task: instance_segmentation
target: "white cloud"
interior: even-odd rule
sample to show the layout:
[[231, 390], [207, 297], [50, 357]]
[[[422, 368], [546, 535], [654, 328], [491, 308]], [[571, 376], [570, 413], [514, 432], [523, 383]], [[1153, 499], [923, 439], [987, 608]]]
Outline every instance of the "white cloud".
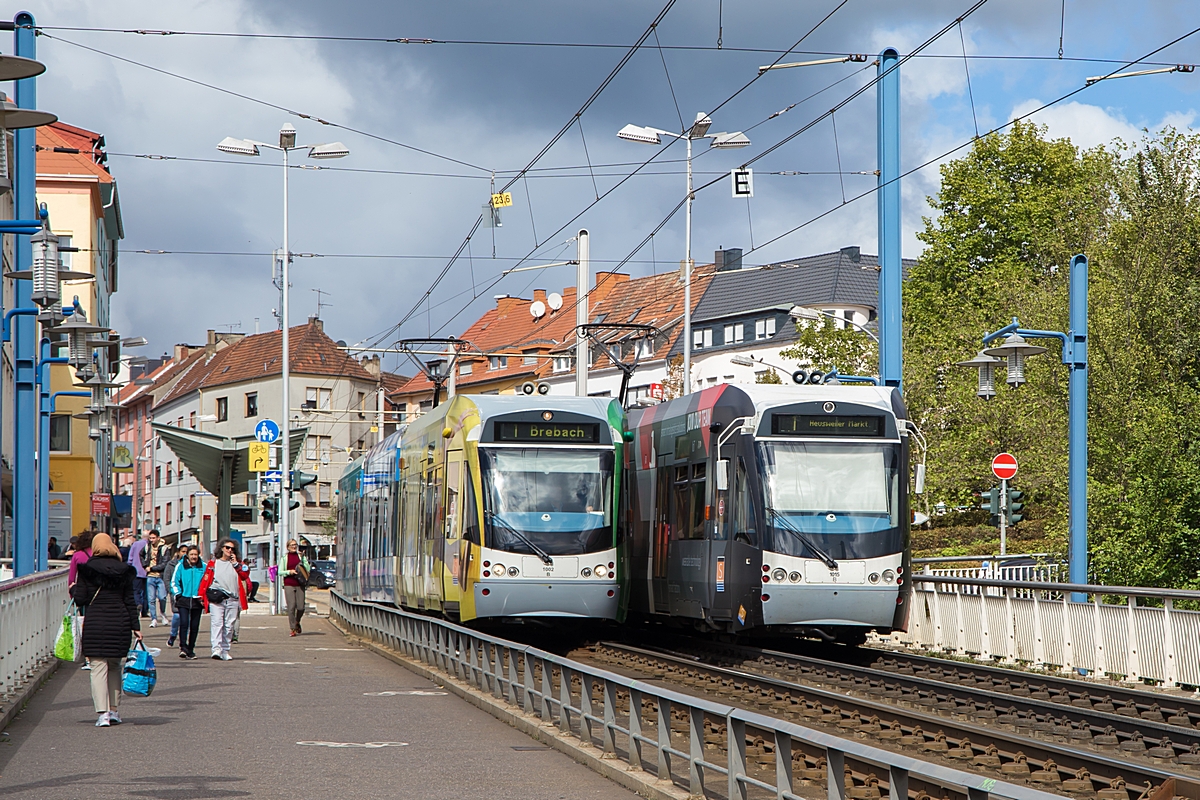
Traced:
[[[1100, 145], [1108, 145], [1118, 139], [1128, 143], [1135, 143], [1144, 136], [1147, 129], [1151, 134], [1169, 126], [1182, 130], [1191, 126], [1197, 116], [1195, 111], [1176, 111], [1167, 113], [1162, 120], [1154, 124], [1146, 122], [1135, 124], [1131, 122], [1118, 110], [1073, 101], [1048, 108], [1031, 115], [1030, 121], [1047, 126], [1050, 135], [1056, 138], [1068, 138], [1076, 145], [1082, 148], [1090, 148]], [[1014, 119], [1026, 115], [1043, 104], [1041, 100], [1031, 99], [1015, 105], [1008, 119]]]

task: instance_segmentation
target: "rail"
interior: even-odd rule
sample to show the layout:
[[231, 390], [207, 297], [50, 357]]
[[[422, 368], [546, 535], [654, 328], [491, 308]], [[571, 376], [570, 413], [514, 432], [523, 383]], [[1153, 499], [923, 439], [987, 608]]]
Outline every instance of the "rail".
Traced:
[[[447, 622], [378, 605], [353, 601], [336, 592], [331, 593], [331, 614], [356, 635], [421, 662], [527, 713], [575, 738], [658, 778], [684, 786], [693, 796], [705, 795], [705, 782], [718, 775], [728, 800], [746, 800], [751, 786], [771, 793], [779, 800], [797, 800], [794, 769], [819, 773], [826, 783], [828, 800], [847, 800], [846, 768], [887, 776], [876, 781], [886, 786], [890, 798], [909, 798], [910, 789], [979, 800], [993, 796], [1023, 800], [1049, 800], [1056, 795], [930, 763], [756, 713], [691, 696], [629, 678], [524, 645], [492, 637]], [[726, 758], [720, 759], [718, 745], [724, 745]]]
[[0, 581], [0, 700], [5, 702], [19, 691], [53, 655], [54, 645], [69, 603], [67, 584], [68, 573], [64, 570], [53, 570], [15, 579]]
[[[1066, 565], [1057, 560], [1052, 554], [1044, 553], [1030, 554], [970, 556], [956, 556], [913, 559], [914, 569], [919, 566], [921, 574], [945, 577], [977, 578], [987, 580], [1057, 582], [1064, 580], [1067, 572]], [[978, 562], [980, 566], [933, 566], [939, 564], [961, 564]], [[1018, 560], [1028, 563], [1012, 563]]]
[[[1200, 592], [1185, 590], [933, 576], [916, 573], [912, 576], [915, 588], [907, 633], [893, 633], [890, 640], [902, 646], [1073, 673], [1081, 671], [1133, 682], [1153, 681], [1172, 686], [1200, 687], [1200, 611], [1175, 607], [1179, 602], [1200, 608]], [[1072, 602], [1072, 594], [1086, 595], [1088, 602]]]

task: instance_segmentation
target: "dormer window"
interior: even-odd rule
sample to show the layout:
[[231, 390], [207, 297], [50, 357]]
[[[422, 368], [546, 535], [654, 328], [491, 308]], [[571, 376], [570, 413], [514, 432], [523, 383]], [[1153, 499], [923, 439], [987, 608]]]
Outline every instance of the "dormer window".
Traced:
[[558, 373], [571, 371], [572, 366], [572, 358], [569, 356], [556, 356], [553, 360], [553, 372]]
[[523, 364], [527, 366], [533, 365], [537, 365], [538, 361], [538, 350], [525, 350], [527, 351], [522, 351], [524, 355], [523, 360]]
[[499, 370], [507, 368], [507, 356], [491, 356], [489, 359], [489, 370]]

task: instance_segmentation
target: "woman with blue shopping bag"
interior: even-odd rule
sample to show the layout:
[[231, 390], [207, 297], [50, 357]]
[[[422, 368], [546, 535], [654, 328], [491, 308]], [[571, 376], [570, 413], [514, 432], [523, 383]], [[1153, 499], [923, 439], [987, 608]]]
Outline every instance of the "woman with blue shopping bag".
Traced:
[[76, 605], [86, 609], [82, 631], [82, 655], [89, 659], [91, 666], [91, 690], [98, 728], [122, 723], [117, 710], [121, 693], [122, 665], [130, 649], [131, 637], [142, 640], [138, 608], [134, 600], [133, 583], [136, 571], [121, 559], [119, 550], [107, 534], [99, 533], [93, 538], [91, 559], [78, 567], [77, 580], [70, 590]]

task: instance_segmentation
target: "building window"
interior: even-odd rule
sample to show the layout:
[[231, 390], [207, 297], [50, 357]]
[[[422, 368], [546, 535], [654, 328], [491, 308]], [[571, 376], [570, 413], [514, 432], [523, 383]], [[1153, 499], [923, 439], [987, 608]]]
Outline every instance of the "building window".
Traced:
[[755, 324], [755, 332], [756, 340], [760, 340], [774, 336], [776, 331], [776, 321], [774, 317], [770, 318], [757, 320]]
[[[166, 467], [166, 484], [169, 485], [172, 483], [173, 471], [170, 462], [167, 462]], [[168, 513], [168, 517], [170, 516]]]
[[557, 373], [562, 372], [566, 372], [571, 370], [571, 357], [567, 356], [562, 356], [553, 358], [553, 372]]
[[327, 412], [331, 410], [331, 389], [318, 387], [306, 387], [306, 393], [305, 408], [310, 410], [323, 411]]
[[228, 397], [222, 397], [217, 399], [216, 404], [216, 414], [218, 422], [223, 422], [228, 420]]
[[50, 419], [50, 450], [54, 452], [69, 452], [71, 448], [71, 423], [72, 417], [68, 415], [53, 415]]
[[176, 426], [178, 428], [182, 428], [183, 424], [183, 418], [182, 416], [178, 418], [177, 417]]
[[73, 236], [58, 234], [59, 257], [61, 267], [68, 270], [72, 269], [72, 264], [73, 252], [64, 252], [65, 248], [72, 248]]
[[256, 417], [258, 414], [257, 392], [252, 392], [245, 395], [245, 415], [247, 418]]
[[192, 411], [194, 412], [190, 412], [189, 418], [189, 422], [191, 429], [196, 429], [196, 416], [197, 418], [196, 412]]
[[154, 475], [154, 488], [161, 488], [162, 484], [161, 475], [162, 470], [161, 466], [155, 466]]
[[182, 481], [184, 477], [184, 467], [182, 461], [178, 462], [177, 479], [178, 481]]
[[320, 461], [324, 463], [328, 462], [330, 458], [332, 450], [332, 440], [330, 436], [318, 436], [308, 435], [305, 440], [306, 454], [306, 459], [310, 461]]
[[744, 324], [740, 323], [730, 325], [726, 325], [724, 331], [724, 344], [740, 343], [744, 341]]
[[182, 523], [184, 519], [184, 511], [182, 501], [179, 506], [178, 513], [178, 523]]
[[318, 505], [322, 507], [329, 507], [331, 503], [332, 490], [331, 483], [327, 482], [319, 482], [317, 485], [317, 491]]
[[459, 374], [464, 376], [467, 375], [471, 375], [473, 371], [473, 363], [469, 362], [464, 362], [459, 365]]
[[156, 505], [154, 512], [154, 526], [156, 529], [160, 526], [161, 518], [161, 507]]
[[538, 362], [538, 355], [536, 350], [531, 350], [529, 351], [523, 351], [524, 355], [523, 361], [524, 365], [536, 365]]
[[173, 515], [173, 505], [170, 501], [166, 505], [166, 518], [169, 526], [170, 522], [171, 523]]
[[637, 357], [642, 359], [653, 357], [655, 350], [655, 341], [653, 337], [645, 337], [637, 341], [636, 349]]
[[360, 419], [364, 417], [364, 413], [366, 409], [366, 396], [365, 392], [359, 391], [357, 394], [357, 408], [358, 416]]
[[189, 501], [189, 516], [194, 518], [196, 513], [196, 499], [195, 495], [191, 495]]
[[706, 348], [712, 346], [712, 328], [705, 328], [707, 329], [693, 331], [693, 348], [698, 349]]
[[489, 359], [489, 369], [494, 370], [507, 369], [507, 356], [491, 356]]

